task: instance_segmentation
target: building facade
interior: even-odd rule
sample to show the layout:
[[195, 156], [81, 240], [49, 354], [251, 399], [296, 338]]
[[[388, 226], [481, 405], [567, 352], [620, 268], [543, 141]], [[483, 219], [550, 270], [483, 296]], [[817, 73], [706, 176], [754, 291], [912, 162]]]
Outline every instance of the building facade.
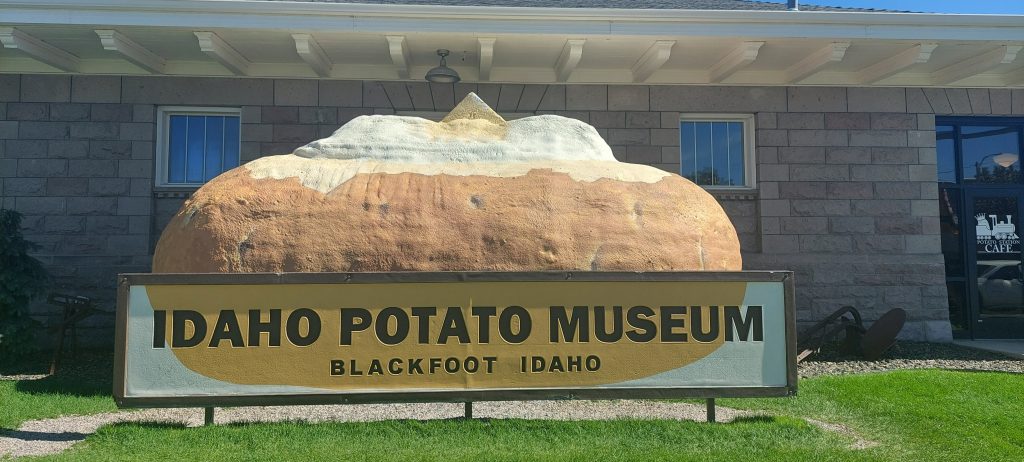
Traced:
[[[0, 7], [11, 13], [0, 29], [6, 48], [0, 56], [0, 183], [2, 206], [23, 213], [25, 236], [43, 247], [35, 254], [55, 276], [55, 291], [91, 296], [103, 309], [113, 310], [116, 273], [148, 271], [153, 248], [164, 226], [196, 187], [221, 170], [265, 155], [282, 154], [329, 134], [354, 117], [371, 114], [431, 115], [446, 112], [471, 91], [507, 117], [554, 113], [593, 124], [621, 161], [647, 164], [703, 182], [730, 216], [740, 236], [745, 269], [792, 270], [796, 273], [798, 322], [811, 324], [844, 305], [856, 306], [870, 322], [893, 307], [908, 310], [904, 338], [944, 342], [956, 337], [1024, 338], [1024, 293], [1017, 226], [1024, 206], [1024, 188], [1019, 159], [1024, 144], [1024, 59], [1015, 59], [1024, 35], [1020, 19], [995, 28], [979, 19], [919, 15], [908, 21], [894, 13], [815, 13], [744, 12], [761, 23], [755, 37], [731, 37], [720, 53], [711, 39], [727, 32], [705, 11], [671, 10], [677, 26], [702, 30], [655, 37], [636, 32], [595, 36], [544, 29], [558, 43], [546, 49], [512, 28], [481, 39], [490, 23], [438, 35], [434, 28], [465, 20], [467, 12], [427, 6], [387, 10], [390, 22], [425, 31], [426, 51], [408, 47], [417, 36], [392, 29], [351, 35], [354, 41], [375, 39], [385, 64], [340, 63], [345, 50], [328, 43], [353, 32], [312, 25], [311, 12], [359, 18], [366, 7], [301, 3], [299, 12], [272, 10], [283, 2], [234, 2], [251, 9], [236, 13], [239, 24], [263, 7], [289, 26], [228, 24], [204, 37], [210, 26], [155, 25], [138, 4], [97, 19], [41, 19], [44, 7], [91, 10], [100, 2], [56, 2]], [[456, 84], [427, 83], [421, 79], [447, 34], [469, 43], [470, 53], [452, 66], [468, 78]], [[542, 12], [471, 6], [480, 14], [518, 24], [552, 20]], [[263, 31], [293, 47], [290, 62], [274, 62], [277, 43], [258, 52]], [[103, 315], [87, 321], [98, 344], [108, 340], [114, 319]], [[572, 24], [616, 15], [664, 28], [664, 19], [636, 19], [619, 10], [589, 10], [591, 15]], [[793, 25], [807, 19], [837, 23], [818, 25], [815, 42], [793, 44], [805, 35]], [[500, 60], [505, 52], [547, 56], [536, 68]], [[584, 61], [588, 53], [617, 53], [627, 69], [612, 68], [609, 60]], [[180, 40], [198, 41], [179, 63], [168, 49]], [[99, 38], [86, 48], [57, 31], [62, 28]], [[204, 126], [195, 164], [188, 124]], [[937, 37], [965, 27], [961, 50]], [[941, 63], [923, 58], [945, 47], [954, 51]], [[776, 41], [786, 61], [777, 65], [769, 52]], [[864, 21], [885, 33], [849, 31]], [[214, 2], [193, 1], [192, 15]], [[395, 76], [369, 78], [379, 66]], [[42, 303], [35, 310], [41, 318], [54, 313]], [[609, 41], [578, 48], [574, 42]], [[974, 50], [989, 50], [983, 63]], [[898, 34], [884, 28], [898, 21]], [[58, 61], [72, 54], [74, 66]], [[520, 42], [527, 51], [510, 51]]]

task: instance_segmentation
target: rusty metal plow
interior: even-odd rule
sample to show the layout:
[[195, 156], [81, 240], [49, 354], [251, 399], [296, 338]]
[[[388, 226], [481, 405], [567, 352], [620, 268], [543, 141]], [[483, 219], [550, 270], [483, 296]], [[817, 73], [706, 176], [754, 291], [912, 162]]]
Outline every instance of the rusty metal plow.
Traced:
[[862, 356], [865, 360], [875, 360], [893, 345], [906, 320], [906, 310], [896, 308], [888, 311], [872, 324], [870, 328], [865, 328], [862, 317], [857, 309], [851, 306], [844, 306], [799, 335], [797, 362], [799, 362], [820, 351], [821, 347], [828, 341], [838, 339], [840, 333], [844, 334], [838, 348], [842, 354]]

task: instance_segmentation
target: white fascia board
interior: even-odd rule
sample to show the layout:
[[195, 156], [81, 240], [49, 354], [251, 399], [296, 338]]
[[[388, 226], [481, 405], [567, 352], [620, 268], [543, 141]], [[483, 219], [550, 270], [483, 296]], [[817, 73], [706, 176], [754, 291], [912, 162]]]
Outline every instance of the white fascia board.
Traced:
[[458, 32], [500, 34], [539, 33], [618, 36], [678, 36], [683, 25], [688, 36], [719, 36], [773, 38], [790, 37], [845, 39], [939, 40], [955, 37], [960, 40], [1024, 41], [1024, 15], [965, 15], [943, 14], [767, 11], [738, 11], [491, 7], [471, 6], [397, 5], [296, 2], [184, 0], [9, 0], [0, 4], [0, 10], [6, 24], [78, 24], [112, 28], [119, 26], [158, 26], [196, 29], [216, 27], [279, 30], [374, 32]]

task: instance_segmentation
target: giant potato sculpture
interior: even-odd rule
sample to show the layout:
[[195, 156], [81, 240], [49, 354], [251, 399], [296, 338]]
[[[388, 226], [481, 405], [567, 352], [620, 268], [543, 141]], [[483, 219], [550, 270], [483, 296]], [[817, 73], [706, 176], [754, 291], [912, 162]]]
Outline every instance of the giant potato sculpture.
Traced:
[[739, 242], [729, 219], [711, 195], [685, 178], [647, 166], [618, 162], [593, 127], [575, 120], [547, 114], [506, 122], [472, 93], [440, 123], [412, 117], [362, 115], [326, 138], [297, 149], [293, 154], [261, 158], [222, 174], [195, 192], [164, 230], [154, 253], [153, 272], [298, 272], [613, 270], [642, 271], [741, 270]]

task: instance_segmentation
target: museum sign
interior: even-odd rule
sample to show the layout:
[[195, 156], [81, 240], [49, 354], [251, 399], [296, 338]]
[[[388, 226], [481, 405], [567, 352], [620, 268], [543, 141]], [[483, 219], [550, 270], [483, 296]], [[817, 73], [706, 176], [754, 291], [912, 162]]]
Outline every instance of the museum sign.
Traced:
[[123, 406], [179, 406], [511, 399], [785, 396], [796, 392], [792, 272], [742, 272], [632, 273], [601, 272], [445, 273], [128, 274], [120, 277], [117, 332], [116, 401]]

